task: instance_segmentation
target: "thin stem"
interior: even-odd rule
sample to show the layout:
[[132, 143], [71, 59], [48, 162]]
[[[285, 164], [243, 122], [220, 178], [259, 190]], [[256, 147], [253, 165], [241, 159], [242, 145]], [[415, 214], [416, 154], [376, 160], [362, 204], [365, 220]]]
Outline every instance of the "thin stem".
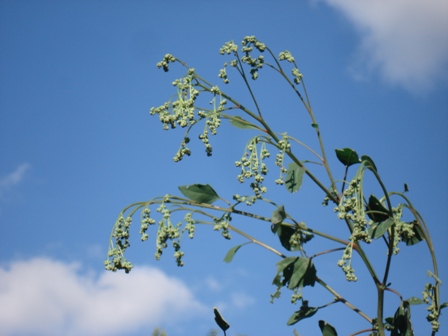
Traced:
[[333, 294], [336, 298], [336, 300], [341, 302], [360, 315], [365, 319], [371, 324], [372, 324], [372, 319], [369, 317], [359, 309], [346, 300], [341, 296], [333, 289], [324, 282], [323, 280], [318, 277], [316, 277], [316, 282], [317, 282]]

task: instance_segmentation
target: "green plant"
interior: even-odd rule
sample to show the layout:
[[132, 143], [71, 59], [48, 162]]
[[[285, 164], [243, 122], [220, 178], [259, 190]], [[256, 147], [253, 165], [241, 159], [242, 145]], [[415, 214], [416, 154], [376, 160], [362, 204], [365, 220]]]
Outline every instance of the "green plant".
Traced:
[[[174, 56], [167, 54], [156, 66], [168, 72], [170, 63], [178, 63], [187, 68], [187, 74], [173, 82], [177, 93], [161, 106], [151, 108], [150, 114], [158, 116], [165, 130], [181, 127], [186, 129], [179, 148], [173, 159], [176, 163], [191, 154], [189, 133], [194, 126], [204, 125], [199, 138], [204, 145], [207, 156], [211, 156], [213, 151], [209, 137], [216, 134], [222, 120], [228, 120], [235, 128], [259, 131], [246, 144], [242, 157], [234, 164], [241, 170], [237, 177], [239, 182], [250, 181], [251, 194], [246, 196], [233, 195], [232, 201], [224, 199], [209, 184], [180, 185], [179, 190], [183, 196], [167, 195], [129, 205], [121, 211], [111, 233], [106, 269], [113, 271], [124, 269], [127, 274], [133, 266], [124, 255], [129, 246], [130, 228], [133, 216], [140, 210], [140, 233], [142, 241], [148, 240], [148, 228], [153, 225], [157, 231], [155, 259], [159, 259], [171, 240], [177, 265], [183, 266], [181, 240], [183, 233], [193, 239], [197, 225], [210, 225], [228, 240], [232, 231], [248, 239], [247, 243], [236, 246], [229, 250], [224, 260], [229, 263], [240, 248], [249, 243], [257, 244], [280, 257], [273, 282], [277, 288], [271, 299], [278, 298], [284, 287], [292, 291], [291, 303], [301, 302], [301, 306], [289, 319], [287, 324], [292, 325], [335, 303], [342, 303], [367, 321], [369, 328], [355, 333], [370, 332], [374, 335], [385, 335], [386, 330], [390, 330], [392, 335], [413, 335], [410, 314], [411, 305], [426, 303], [429, 313], [427, 319], [431, 324], [433, 336], [438, 330], [440, 312], [448, 303], [440, 304], [438, 271], [435, 252], [425, 221], [406, 196], [407, 184], [402, 192], [390, 192], [384, 185], [374, 161], [367, 155], [360, 156], [351, 148], [336, 149], [335, 154], [346, 170], [342, 180], [335, 180], [329, 165], [319, 125], [313, 112], [302, 74], [289, 50], [282, 52], [276, 57], [268, 47], [253, 36], [243, 38], [241, 54], [233, 41], [225, 43], [219, 53], [234, 56], [231, 61], [225, 63], [218, 76], [226, 85], [230, 82], [226, 69], [232, 68], [240, 75], [247, 88], [255, 109], [250, 109], [217, 86], [204, 79], [196, 71]], [[256, 81], [262, 68], [269, 68], [282, 77], [305, 108], [319, 142], [319, 151], [286, 133], [275, 132], [265, 118], [252, 89], [249, 76]], [[301, 188], [305, 175], [323, 192], [323, 205], [333, 204], [338, 219], [344, 222], [349, 235], [348, 241], [315, 229], [312, 225], [296, 220], [283, 206], [264, 197], [267, 192], [265, 181], [269, 169], [267, 162], [273, 150], [275, 154], [275, 165], [279, 171], [274, 183], [285, 186], [292, 194]], [[322, 255], [342, 251], [342, 255], [337, 263], [350, 283], [358, 280], [352, 265], [353, 254], [359, 256], [373, 281], [377, 292], [376, 316], [368, 316], [331, 287], [317, 275], [314, 259]], [[392, 259], [399, 251], [399, 242], [410, 246], [425, 241], [432, 259], [432, 271], [428, 273], [433, 282], [425, 285], [422, 299], [413, 297], [404, 300], [397, 290], [390, 287], [389, 280]], [[267, 223], [278, 237], [283, 248], [291, 253], [287, 255], [241, 230], [231, 223], [234, 216], [251, 217]], [[322, 286], [335, 298], [324, 306], [312, 307], [302, 294], [302, 288], [317, 284]], [[365, 250], [365, 244], [384, 244], [387, 255], [382, 271], [374, 267]], [[304, 246], [316, 236], [341, 246], [308, 257]], [[385, 292], [397, 295], [401, 302], [393, 317], [384, 317]], [[242, 205], [249, 206], [263, 202], [274, 207], [271, 218], [239, 209]], [[366, 196], [365, 174], [371, 174], [382, 192], [379, 198], [374, 195]], [[323, 335], [336, 335], [335, 328], [324, 321], [318, 321]], [[314, 156], [316, 161], [299, 159], [296, 146], [301, 146]], [[201, 106], [199, 95], [211, 95], [210, 107]], [[315, 170], [323, 167], [326, 175], [325, 182], [316, 177]], [[185, 213], [182, 219], [175, 225], [172, 215], [179, 212]], [[161, 216], [158, 221], [151, 216], [152, 205]], [[349, 169], [356, 166], [356, 172], [349, 178]], [[265, 59], [264, 54], [268, 55], [272, 62]], [[284, 67], [292, 67], [288, 72]], [[403, 216], [411, 218], [406, 221]]]

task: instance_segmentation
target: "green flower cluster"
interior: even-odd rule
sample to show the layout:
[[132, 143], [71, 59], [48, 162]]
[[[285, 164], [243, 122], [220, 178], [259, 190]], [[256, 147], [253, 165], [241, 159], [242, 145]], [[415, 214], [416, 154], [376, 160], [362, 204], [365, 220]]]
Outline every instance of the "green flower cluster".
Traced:
[[151, 211], [149, 207], [145, 207], [143, 211], [142, 209], [141, 216], [141, 220], [140, 233], [142, 242], [147, 240], [149, 236], [146, 232], [150, 224], [151, 225], [152, 225], [156, 223], [156, 221], [150, 217], [150, 211]]
[[115, 239], [116, 247], [109, 249], [108, 255], [108, 259], [104, 263], [106, 270], [112, 271], [116, 271], [120, 269], [124, 269], [127, 274], [133, 267], [133, 265], [125, 259], [124, 254], [125, 250], [130, 246], [129, 239], [129, 229], [131, 225], [132, 221], [132, 217], [128, 217], [125, 219], [121, 214], [114, 225], [114, 231], [112, 237]]
[[[184, 252], [180, 251], [181, 246], [180, 245], [181, 232], [180, 229], [182, 221], [175, 225], [172, 224], [170, 211], [163, 202], [157, 209], [157, 213], [158, 212], [162, 214], [162, 218], [158, 223], [158, 227], [156, 245], [155, 259], [159, 260], [162, 254], [164, 249], [168, 247], [167, 241], [171, 240], [175, 252], [174, 255], [178, 266], [184, 266], [182, 259]], [[169, 202], [168, 195], [164, 202]]]
[[214, 230], [217, 231], [221, 231], [222, 236], [226, 239], [231, 239], [231, 236], [228, 228], [229, 226], [229, 222], [230, 222], [232, 218], [231, 219], [230, 213], [226, 213], [220, 218], [214, 218], [215, 225], [214, 226]]
[[338, 261], [337, 265], [342, 268], [345, 274], [346, 278], [347, 281], [352, 282], [356, 282], [358, 279], [355, 274], [355, 270], [352, 268], [351, 263], [353, 247], [353, 243], [349, 243], [346, 247], [343, 254], [341, 259]]
[[429, 312], [427, 319], [430, 323], [434, 332], [438, 332], [440, 325], [439, 319], [440, 313], [441, 315], [439, 308], [438, 310], [435, 303], [436, 301], [436, 297], [435, 291], [436, 293], [436, 287], [429, 283], [428, 282], [425, 286], [424, 290], [422, 293], [423, 299], [425, 303], [426, 303], [430, 305], [426, 308]]
[[279, 185], [283, 185], [285, 183], [283, 179], [284, 175], [288, 172], [287, 171], [286, 167], [284, 167], [284, 160], [285, 152], [290, 149], [291, 146], [289, 142], [289, 138], [286, 133], [282, 133], [282, 139], [278, 142], [277, 146], [280, 151], [280, 152], [276, 154], [276, 158], [275, 165], [279, 167], [280, 169], [280, 174], [279, 178], [275, 180], [275, 183]]
[[[245, 148], [244, 153], [240, 161], [236, 161], [235, 165], [241, 168], [241, 173], [237, 177], [239, 182], [242, 183], [247, 179], [253, 178], [254, 182], [250, 185], [257, 198], [261, 198], [262, 193], [267, 193], [267, 188], [263, 186], [264, 176], [268, 171], [267, 165], [263, 161], [264, 159], [269, 157], [270, 155], [269, 151], [267, 150], [265, 142], [260, 140], [261, 139], [257, 136], [249, 140]], [[260, 151], [258, 151], [258, 146], [261, 141]]]
[[157, 63], [157, 67], [160, 68], [162, 67], [165, 72], [167, 72], [169, 71], [168, 64], [176, 61], [176, 59], [173, 55], [169, 54], [166, 54], [162, 60], [163, 61], [161, 61]]
[[242, 42], [242, 50], [245, 54], [241, 59], [242, 62], [247, 64], [251, 66], [251, 70], [250, 71], [251, 75], [254, 80], [258, 78], [258, 70], [262, 68], [264, 63], [264, 56], [260, 55], [257, 57], [251, 57], [251, 53], [255, 47], [259, 52], [264, 52], [266, 48], [265, 44], [257, 40], [255, 36], [246, 36]]

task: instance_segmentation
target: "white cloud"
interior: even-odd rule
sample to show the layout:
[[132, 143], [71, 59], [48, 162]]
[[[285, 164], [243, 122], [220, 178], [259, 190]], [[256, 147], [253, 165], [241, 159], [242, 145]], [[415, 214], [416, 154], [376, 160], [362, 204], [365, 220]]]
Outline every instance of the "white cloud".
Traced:
[[444, 79], [447, 75], [448, 53], [448, 1], [435, 0], [323, 0], [328, 4], [340, 10], [354, 24], [361, 34], [362, 40], [358, 52], [356, 61], [352, 69], [357, 76], [361, 77], [374, 71], [378, 71], [381, 77], [387, 82], [400, 85], [411, 91], [427, 90], [434, 86], [438, 80]]
[[24, 163], [20, 165], [19, 165], [15, 171], [2, 178], [0, 178], [0, 196], [5, 193], [8, 189], [18, 184], [22, 181], [25, 174], [28, 169], [30, 169], [30, 165], [28, 163]]
[[80, 264], [67, 264], [47, 258], [37, 258], [26, 261], [19, 261], [0, 269], [0, 335], [125, 335], [145, 327], [151, 332], [154, 326], [167, 325], [170, 321], [178, 324], [181, 318], [186, 320], [205, 313], [205, 307], [195, 299], [192, 293], [183, 282], [166, 275], [161, 271], [154, 268], [144, 267], [134, 268], [130, 274], [105, 272], [98, 276], [79, 274]]

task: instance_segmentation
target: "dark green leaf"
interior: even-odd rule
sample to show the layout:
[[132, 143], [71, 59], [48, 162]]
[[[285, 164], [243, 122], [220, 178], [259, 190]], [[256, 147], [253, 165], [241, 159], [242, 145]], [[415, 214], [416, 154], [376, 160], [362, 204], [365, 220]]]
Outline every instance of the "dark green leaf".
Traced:
[[391, 332], [391, 336], [411, 336], [413, 335], [411, 323], [410, 318], [410, 309], [408, 301], [402, 301], [395, 314], [393, 324], [394, 328]]
[[366, 208], [366, 211], [375, 211], [373, 212], [368, 212], [367, 214], [370, 219], [377, 223], [383, 222], [389, 218], [388, 210], [384, 207], [378, 199], [373, 195], [369, 196], [369, 200], [368, 204]]
[[273, 225], [272, 227], [272, 231], [278, 235], [281, 243], [283, 247], [289, 251], [293, 250], [292, 249], [290, 241], [291, 237], [296, 231], [294, 228], [287, 226], [279, 224], [277, 225]]
[[271, 218], [271, 223], [274, 225], [280, 224], [286, 217], [286, 213], [283, 205], [274, 210], [274, 211]]
[[234, 126], [238, 128], [245, 129], [260, 129], [254, 125], [253, 124], [238, 116], [233, 116], [231, 117], [230, 118], [230, 123]]
[[180, 186], [178, 187], [181, 193], [188, 198], [198, 203], [204, 203], [211, 204], [220, 198], [212, 187], [208, 184], [205, 185], [201, 184], [192, 184], [194, 185]]
[[238, 245], [230, 249], [227, 253], [224, 259], [224, 260], [226, 263], [230, 263], [232, 261], [235, 254], [242, 246], [247, 244], [249, 243], [244, 243], [239, 245]]
[[[287, 257], [282, 260], [276, 264], [277, 268], [277, 273], [275, 277], [274, 278], [273, 282], [277, 287], [281, 287], [288, 283], [292, 275], [293, 263], [300, 257]], [[282, 277], [284, 278], [282, 281]]]
[[314, 123], [310, 125], [313, 126], [311, 127], [318, 129], [318, 124]]
[[225, 332], [230, 326], [222, 317], [216, 307], [214, 307], [215, 320], [219, 327]]
[[360, 162], [358, 155], [355, 151], [349, 148], [345, 148], [343, 149], [335, 149], [335, 150], [337, 157], [341, 163], [348, 167], [352, 165]]
[[335, 328], [326, 322], [322, 320], [321, 319], [318, 323], [322, 333], [322, 336], [337, 336], [337, 332], [336, 332]]
[[408, 186], [405, 182], [404, 185], [404, 192], [409, 192]]
[[302, 185], [304, 173], [305, 173], [305, 168], [301, 167], [297, 164], [297, 163], [293, 162], [289, 164], [285, 181], [285, 186], [289, 192], [293, 193], [298, 191]]
[[297, 288], [302, 288], [309, 285], [314, 286], [316, 278], [316, 270], [313, 263], [311, 259], [305, 258], [298, 258], [293, 265], [293, 272], [289, 282], [288, 288], [292, 290], [292, 289]]
[[388, 219], [382, 222], [378, 223], [373, 223], [373, 225], [368, 228], [368, 230], [369, 238], [373, 239], [377, 239], [382, 236], [384, 235], [384, 234], [394, 222], [394, 218], [388, 218]]
[[369, 156], [365, 155], [364, 155], [361, 157], [361, 161], [366, 162], [376, 171], [378, 171], [374, 162]]
[[308, 318], [312, 316], [317, 312], [319, 308], [310, 307], [306, 306], [302, 306], [300, 310], [296, 311], [289, 319], [287, 323], [289, 326], [294, 324], [306, 318]]
[[409, 304], [414, 305], [421, 304], [425, 303], [422, 299], [414, 297], [409, 298], [411, 299], [405, 300], [409, 302]]
[[417, 222], [413, 222], [413, 227], [414, 235], [410, 237], [409, 238], [407, 232], [402, 233], [401, 237], [402, 241], [406, 243], [407, 246], [415, 245], [416, 244], [423, 240], [424, 240], [424, 234], [420, 226], [420, 225], [417, 224]]
[[389, 317], [385, 319], [386, 322], [393, 327], [394, 326], [393, 321], [394, 323], [394, 319], [393, 317]]
[[444, 302], [441, 306], [440, 304], [440, 310], [448, 306], [448, 302]]

